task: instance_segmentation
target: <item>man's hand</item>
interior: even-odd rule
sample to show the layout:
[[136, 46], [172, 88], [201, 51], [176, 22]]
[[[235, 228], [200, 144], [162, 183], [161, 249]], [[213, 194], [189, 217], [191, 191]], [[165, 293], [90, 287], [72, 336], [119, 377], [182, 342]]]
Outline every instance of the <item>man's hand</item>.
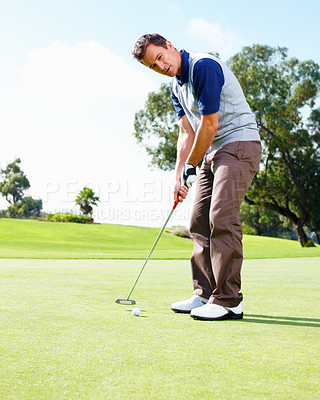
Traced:
[[181, 182], [179, 181], [177, 181], [174, 190], [174, 197], [175, 201], [178, 197], [179, 202], [183, 202], [183, 201], [186, 197], [188, 193], [188, 188], [185, 186], [181, 186]]
[[199, 175], [199, 166], [195, 167], [191, 164], [187, 163], [184, 166], [184, 167], [182, 175], [182, 185], [187, 187], [189, 189], [196, 180], [198, 179]]
[[195, 167], [191, 164], [186, 163], [183, 170], [182, 177], [181, 181], [177, 180], [174, 190], [174, 199], [178, 199], [181, 203], [185, 199], [188, 193], [189, 189], [196, 180], [198, 179], [199, 175], [199, 167]]

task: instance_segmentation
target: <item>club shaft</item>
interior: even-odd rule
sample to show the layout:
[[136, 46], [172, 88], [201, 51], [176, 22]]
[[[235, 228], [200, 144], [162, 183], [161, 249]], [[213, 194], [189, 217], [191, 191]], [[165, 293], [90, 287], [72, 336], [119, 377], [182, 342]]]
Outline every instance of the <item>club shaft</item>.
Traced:
[[164, 230], [168, 222], [171, 217], [174, 210], [175, 209], [178, 202], [175, 202], [175, 203], [163, 226], [156, 239], [150, 251], [148, 256], [145, 261], [135, 281], [127, 297], [127, 299], [128, 301], [130, 297], [141, 275], [152, 253]]

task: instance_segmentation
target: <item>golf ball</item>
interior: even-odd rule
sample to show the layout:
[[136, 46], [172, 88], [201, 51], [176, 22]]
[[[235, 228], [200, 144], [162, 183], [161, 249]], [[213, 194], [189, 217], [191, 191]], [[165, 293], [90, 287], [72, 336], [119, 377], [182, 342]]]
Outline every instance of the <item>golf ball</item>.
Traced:
[[135, 308], [132, 310], [132, 314], [135, 316], [139, 316], [141, 314], [141, 310], [139, 308]]

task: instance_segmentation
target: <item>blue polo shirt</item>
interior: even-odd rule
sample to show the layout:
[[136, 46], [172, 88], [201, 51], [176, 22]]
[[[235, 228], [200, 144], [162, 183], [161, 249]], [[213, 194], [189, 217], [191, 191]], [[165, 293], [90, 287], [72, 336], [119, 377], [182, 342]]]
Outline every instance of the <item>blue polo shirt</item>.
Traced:
[[[224, 75], [221, 66], [215, 60], [208, 58], [202, 58], [194, 64], [193, 79], [196, 99], [198, 104], [199, 112], [202, 115], [211, 114], [219, 111], [220, 105], [220, 98], [222, 87], [224, 83]], [[182, 55], [181, 74], [180, 76], [176, 76], [172, 79], [176, 79], [179, 85], [182, 86], [188, 82], [189, 78], [189, 53], [184, 50], [181, 50]], [[174, 94], [171, 87], [171, 96], [175, 110], [179, 119], [185, 114], [185, 113], [178, 99]]]

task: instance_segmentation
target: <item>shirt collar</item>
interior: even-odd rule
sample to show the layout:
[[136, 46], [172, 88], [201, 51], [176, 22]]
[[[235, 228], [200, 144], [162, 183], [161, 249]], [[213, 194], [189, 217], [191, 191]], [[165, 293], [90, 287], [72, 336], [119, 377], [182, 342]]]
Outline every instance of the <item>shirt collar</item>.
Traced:
[[189, 53], [183, 49], [180, 51], [182, 55], [181, 66], [181, 75], [179, 76], [175, 76], [175, 78], [180, 86], [188, 82], [189, 76]]

